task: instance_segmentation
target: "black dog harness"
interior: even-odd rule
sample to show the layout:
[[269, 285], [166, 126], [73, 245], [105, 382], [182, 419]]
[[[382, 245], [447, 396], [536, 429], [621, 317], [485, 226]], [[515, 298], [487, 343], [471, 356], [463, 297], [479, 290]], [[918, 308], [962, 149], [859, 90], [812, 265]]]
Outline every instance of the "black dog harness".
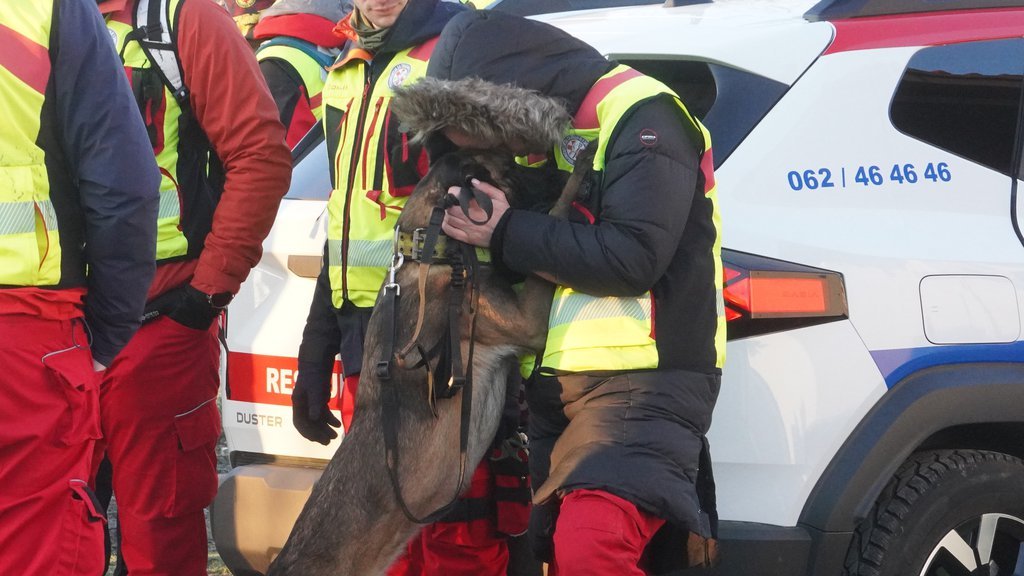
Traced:
[[[432, 523], [444, 516], [455, 503], [466, 475], [469, 432], [472, 400], [472, 367], [479, 284], [475, 281], [479, 262], [474, 247], [442, 235], [441, 227], [446, 209], [458, 203], [466, 217], [476, 224], [482, 224], [490, 219], [493, 209], [490, 198], [472, 186], [467, 175], [457, 197], [446, 194], [438, 206], [434, 207], [427, 227], [409, 234], [396, 230], [394, 254], [379, 306], [387, 329], [383, 339], [382, 355], [376, 366], [376, 375], [382, 384], [381, 412], [386, 462], [393, 491], [404, 514], [411, 522], [423, 524]], [[427, 373], [429, 406], [436, 418], [436, 399], [454, 397], [461, 389], [460, 456], [460, 471], [455, 493], [448, 504], [422, 517], [413, 514], [402, 496], [398, 473], [397, 429], [398, 399], [396, 383], [390, 380], [394, 366], [404, 369], [424, 368]], [[427, 273], [432, 264], [443, 264], [451, 267], [448, 304], [448, 322], [446, 333], [434, 346], [426, 347], [419, 340], [425, 314]], [[395, 345], [398, 335], [398, 309], [401, 289], [396, 280], [396, 273], [407, 258], [419, 262], [418, 287], [420, 301], [417, 321], [413, 336], [401, 351], [395, 353]], [[470, 327], [468, 355], [464, 363], [461, 357], [461, 322], [466, 289], [470, 290]], [[486, 212], [484, 220], [476, 221], [468, 214], [472, 199]], [[414, 349], [421, 357], [410, 365], [406, 359]], [[438, 382], [447, 382], [446, 386], [438, 386]], [[431, 359], [436, 359], [434, 366], [430, 366]]]

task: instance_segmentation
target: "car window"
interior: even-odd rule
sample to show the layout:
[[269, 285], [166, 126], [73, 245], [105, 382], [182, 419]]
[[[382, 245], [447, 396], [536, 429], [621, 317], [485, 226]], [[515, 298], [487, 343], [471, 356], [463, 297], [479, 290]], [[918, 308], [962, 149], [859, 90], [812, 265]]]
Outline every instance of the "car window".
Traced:
[[[747, 72], [720, 65], [697, 61], [662, 59], [617, 59], [620, 63], [628, 65], [663, 82], [679, 94], [687, 109], [705, 124], [712, 136], [716, 169], [720, 166], [787, 90], [785, 84]], [[291, 188], [285, 198], [296, 199], [326, 200], [330, 192], [329, 168], [323, 132], [318, 122], [293, 150], [294, 165]]]
[[908, 135], [1006, 174], [1011, 174], [1021, 99], [1022, 77], [1024, 70], [1024, 39], [1007, 39], [993, 41], [973, 42], [925, 48], [916, 53], [909, 62], [891, 103], [890, 113], [893, 126]]
[[752, 73], [717, 64], [698, 61], [666, 59], [618, 59], [617, 60], [663, 82], [677, 93], [689, 111], [705, 125], [711, 134], [713, 144], [715, 167], [719, 167], [783, 95], [788, 87], [784, 84]]

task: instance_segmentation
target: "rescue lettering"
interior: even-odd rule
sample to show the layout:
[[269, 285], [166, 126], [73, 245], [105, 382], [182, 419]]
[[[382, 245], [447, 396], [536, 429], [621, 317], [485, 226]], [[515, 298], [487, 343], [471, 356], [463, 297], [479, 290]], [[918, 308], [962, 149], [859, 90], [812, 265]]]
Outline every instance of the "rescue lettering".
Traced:
[[[285, 357], [258, 355], [230, 351], [228, 359], [227, 399], [235, 401], [284, 406], [291, 406], [291, 398], [298, 376], [298, 360], [293, 357]], [[331, 405], [333, 409], [340, 409], [339, 387], [343, 391], [340, 362], [335, 361], [331, 381]]]
[[[296, 381], [298, 377], [298, 370], [268, 367], [266, 369], [266, 392], [272, 394], [280, 394], [291, 395]], [[340, 379], [340, 375], [336, 372], [331, 374], [331, 383], [330, 398], [336, 398], [338, 393], [338, 387]]]

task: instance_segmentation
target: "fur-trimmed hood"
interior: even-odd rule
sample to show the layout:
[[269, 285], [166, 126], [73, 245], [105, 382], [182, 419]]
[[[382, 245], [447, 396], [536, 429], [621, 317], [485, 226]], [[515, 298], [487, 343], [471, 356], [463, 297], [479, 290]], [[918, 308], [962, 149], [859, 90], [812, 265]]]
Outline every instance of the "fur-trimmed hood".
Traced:
[[427, 78], [402, 90], [392, 105], [404, 126], [421, 134], [455, 128], [493, 145], [522, 142], [532, 151], [544, 151], [560, 140], [571, 119], [596, 81], [615, 66], [591, 46], [550, 25], [491, 10], [465, 12], [452, 18], [441, 33], [428, 64]]
[[508, 148], [510, 144], [522, 145], [531, 152], [542, 152], [548, 150], [560, 140], [571, 119], [562, 102], [533, 91], [510, 85], [499, 85], [476, 78], [447, 81], [431, 78], [424, 78], [410, 86], [399, 89], [391, 104], [391, 110], [401, 121], [403, 128], [422, 136], [452, 128], [473, 136], [486, 148]]

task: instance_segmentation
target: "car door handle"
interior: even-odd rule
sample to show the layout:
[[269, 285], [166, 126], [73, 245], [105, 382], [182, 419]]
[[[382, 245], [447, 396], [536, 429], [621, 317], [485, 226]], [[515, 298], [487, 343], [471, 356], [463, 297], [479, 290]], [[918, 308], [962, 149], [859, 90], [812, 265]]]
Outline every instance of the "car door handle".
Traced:
[[287, 261], [287, 268], [294, 274], [300, 277], [309, 278], [318, 278], [322, 265], [322, 256], [296, 255], [289, 255]]

